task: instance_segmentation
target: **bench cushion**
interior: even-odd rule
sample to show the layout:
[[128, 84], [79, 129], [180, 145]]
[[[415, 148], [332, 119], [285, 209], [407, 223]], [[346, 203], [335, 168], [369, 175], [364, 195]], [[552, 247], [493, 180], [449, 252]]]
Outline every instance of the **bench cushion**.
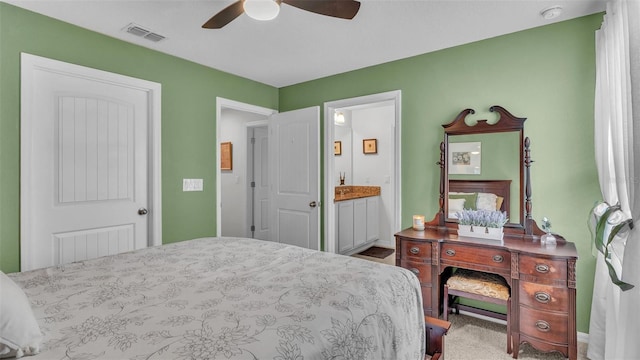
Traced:
[[510, 296], [509, 291], [509, 287], [505, 279], [499, 275], [477, 271], [463, 269], [459, 269], [448, 279], [447, 284], [449, 290], [456, 290], [498, 299], [508, 300]]

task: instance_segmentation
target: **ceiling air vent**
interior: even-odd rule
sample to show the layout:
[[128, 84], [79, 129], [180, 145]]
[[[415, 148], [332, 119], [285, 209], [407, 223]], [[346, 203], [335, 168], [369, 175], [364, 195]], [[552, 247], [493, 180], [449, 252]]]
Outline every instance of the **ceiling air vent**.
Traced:
[[122, 29], [127, 32], [136, 36], [141, 37], [154, 42], [158, 42], [164, 40], [166, 37], [159, 34], [153, 32], [137, 24], [131, 23]]

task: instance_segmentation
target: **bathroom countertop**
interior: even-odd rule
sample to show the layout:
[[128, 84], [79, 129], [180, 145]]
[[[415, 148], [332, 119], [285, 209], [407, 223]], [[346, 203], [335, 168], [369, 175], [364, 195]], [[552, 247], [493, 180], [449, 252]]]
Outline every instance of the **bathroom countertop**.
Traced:
[[341, 186], [336, 186], [335, 189], [334, 202], [349, 200], [360, 198], [376, 196], [380, 195], [381, 190], [380, 186], [366, 186], [346, 185]]

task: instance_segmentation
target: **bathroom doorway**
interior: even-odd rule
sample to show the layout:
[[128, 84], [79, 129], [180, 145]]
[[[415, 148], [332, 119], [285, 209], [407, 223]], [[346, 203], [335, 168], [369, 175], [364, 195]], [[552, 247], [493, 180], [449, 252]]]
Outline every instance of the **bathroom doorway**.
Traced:
[[[380, 238], [374, 245], [389, 248], [395, 248], [394, 234], [400, 230], [401, 218], [400, 189], [401, 180], [400, 159], [401, 112], [400, 108], [401, 92], [400, 90], [324, 103], [325, 143], [325, 205], [325, 246], [327, 252], [336, 252], [336, 214], [334, 206], [334, 197], [335, 187], [340, 185], [340, 178], [344, 179], [344, 185], [381, 186], [380, 225]], [[376, 139], [377, 147], [375, 154], [364, 152], [364, 140]], [[340, 154], [334, 151], [335, 141], [339, 141]]]

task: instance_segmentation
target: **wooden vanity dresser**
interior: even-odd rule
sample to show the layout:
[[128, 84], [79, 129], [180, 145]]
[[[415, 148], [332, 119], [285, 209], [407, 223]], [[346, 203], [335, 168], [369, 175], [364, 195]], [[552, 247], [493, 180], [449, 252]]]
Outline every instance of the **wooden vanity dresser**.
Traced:
[[[490, 111], [499, 113], [500, 118], [493, 124], [488, 124], [486, 120], [479, 120], [473, 125], [466, 125], [464, 117], [475, 112], [471, 109], [464, 110], [450, 123], [445, 125], [445, 140], [440, 147], [440, 207], [434, 219], [426, 224], [425, 230], [406, 229], [395, 234], [396, 240], [396, 265], [409, 269], [419, 278], [422, 288], [424, 313], [428, 316], [440, 317], [443, 307], [443, 285], [454, 269], [461, 268], [501, 275], [506, 280], [510, 288], [510, 317], [513, 357], [517, 358], [520, 344], [526, 342], [542, 352], [557, 351], [572, 360], [577, 358], [576, 301], [576, 262], [578, 257], [575, 245], [556, 233], [557, 245], [551, 246], [541, 243], [540, 238], [544, 233], [532, 218], [531, 189], [529, 173], [531, 161], [529, 154], [529, 139], [523, 136], [524, 118], [517, 118], [500, 106], [491, 106]], [[509, 186], [502, 186], [514, 180], [450, 180], [447, 165], [447, 151], [450, 135], [482, 134], [507, 131], [519, 132], [520, 154], [517, 175], [520, 185], [519, 194], [510, 194]], [[457, 236], [457, 221], [448, 217], [448, 193], [461, 191], [461, 186], [465, 192], [491, 192], [512, 201], [519, 214], [507, 208], [510, 218], [520, 222], [505, 224], [503, 241]]]
[[409, 269], [417, 275], [422, 287], [424, 315], [439, 317], [442, 307], [442, 286], [450, 269], [454, 267], [498, 274], [504, 276], [511, 288], [511, 315], [514, 356], [516, 359], [520, 343], [525, 341], [541, 351], [558, 351], [573, 360], [577, 357], [576, 310], [576, 288], [575, 269], [577, 254], [574, 244], [570, 242], [562, 242], [552, 249], [541, 245], [539, 241], [513, 237], [505, 237], [501, 245], [492, 240], [458, 237], [453, 229], [449, 231], [428, 228], [423, 231], [417, 231], [410, 228], [396, 234], [396, 265]]

